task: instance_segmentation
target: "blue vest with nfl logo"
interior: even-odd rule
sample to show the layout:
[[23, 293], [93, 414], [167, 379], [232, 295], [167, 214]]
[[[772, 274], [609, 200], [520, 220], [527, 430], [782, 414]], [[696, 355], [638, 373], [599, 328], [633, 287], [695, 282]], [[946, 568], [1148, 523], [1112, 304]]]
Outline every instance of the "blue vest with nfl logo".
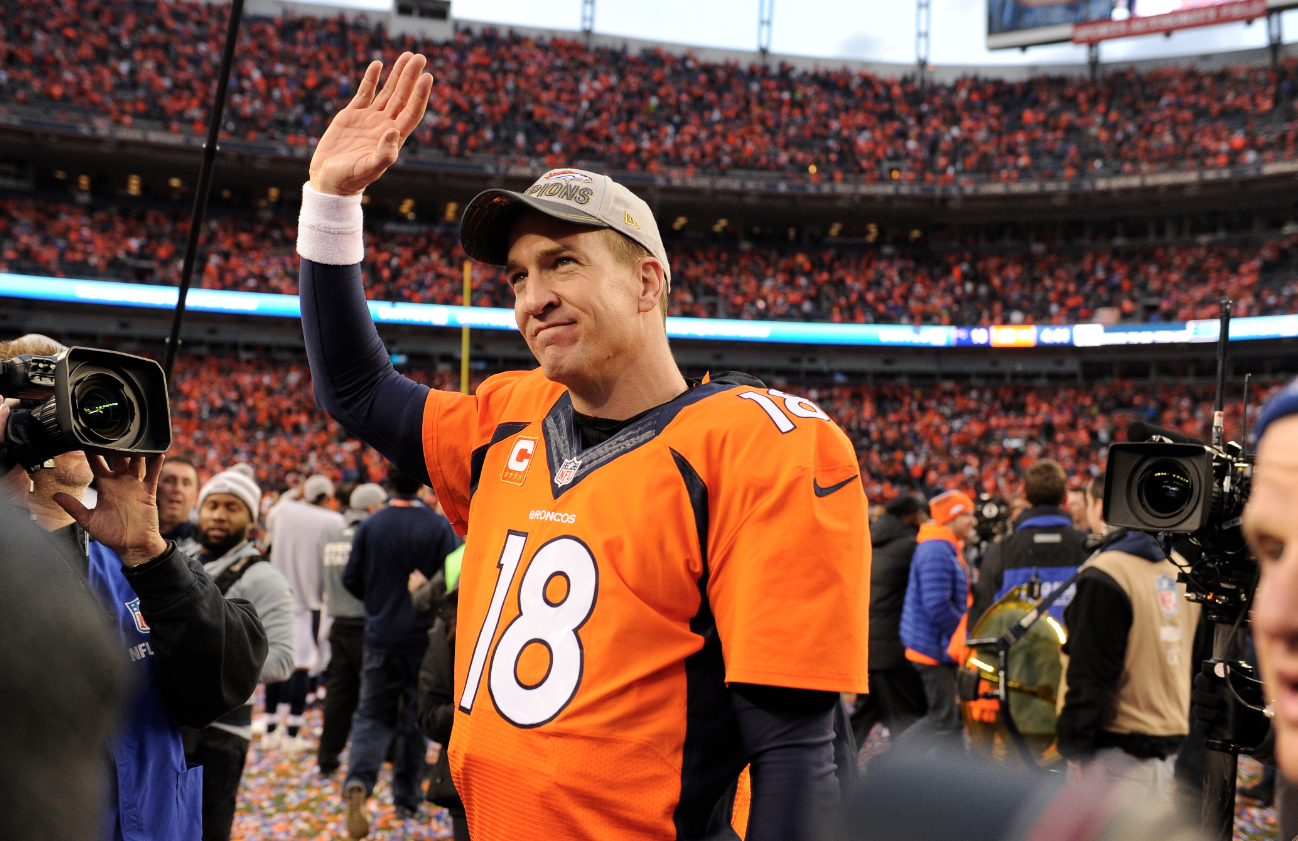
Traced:
[[139, 610], [139, 600], [121, 569], [122, 563], [113, 551], [92, 540], [89, 545], [89, 583], [93, 592], [115, 617], [129, 660], [134, 693], [129, 711], [110, 747], [114, 773], [104, 837], [113, 841], [197, 841], [201, 836], [202, 768], [186, 764], [180, 730], [160, 687], [148, 626]]

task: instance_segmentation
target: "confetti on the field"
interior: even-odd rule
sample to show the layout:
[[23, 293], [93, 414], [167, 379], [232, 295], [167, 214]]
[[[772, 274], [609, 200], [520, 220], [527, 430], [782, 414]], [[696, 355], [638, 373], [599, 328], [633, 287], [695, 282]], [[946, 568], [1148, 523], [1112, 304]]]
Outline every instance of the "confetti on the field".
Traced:
[[[347, 764], [347, 753], [343, 754], [341, 768], [328, 778], [322, 778], [317, 770], [315, 748], [323, 717], [317, 708], [308, 711], [303, 735], [311, 744], [311, 749], [297, 753], [261, 750], [256, 738], [252, 742], [241, 786], [232, 836], [232, 841], [334, 841], [347, 838], [341, 789]], [[452, 837], [451, 820], [445, 811], [424, 803], [424, 811], [417, 819], [402, 821], [396, 820], [391, 793], [391, 766], [385, 763], [373, 795], [368, 802], [372, 841], [428, 841]]]
[[[332, 777], [322, 778], [316, 768], [315, 746], [321, 724], [321, 713], [317, 708], [309, 709], [303, 734], [313, 749], [294, 754], [278, 751], [263, 752], [255, 738], [248, 754], [231, 841], [335, 841], [346, 838], [345, 815], [341, 791], [347, 760], [346, 751], [342, 757], [342, 766]], [[392, 766], [385, 764], [369, 806], [372, 841], [428, 841], [452, 838], [451, 821], [446, 811], [424, 804], [430, 811], [411, 821], [396, 820], [390, 785]], [[1240, 796], [1237, 801], [1234, 841], [1275, 841], [1278, 830], [1274, 809]], [[877, 725], [862, 747], [858, 758], [863, 767], [871, 757], [887, 751], [888, 737], [882, 725]], [[1248, 757], [1239, 758], [1239, 787], [1252, 786], [1261, 776], [1261, 765]], [[436, 748], [429, 751], [429, 762], [436, 759]]]

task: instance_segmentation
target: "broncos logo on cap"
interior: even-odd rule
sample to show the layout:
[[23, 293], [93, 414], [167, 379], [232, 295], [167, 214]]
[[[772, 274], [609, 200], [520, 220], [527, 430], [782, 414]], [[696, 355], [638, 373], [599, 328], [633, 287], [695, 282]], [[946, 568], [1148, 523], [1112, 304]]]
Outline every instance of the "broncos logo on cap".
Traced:
[[555, 179], [565, 181], [573, 181], [594, 182], [591, 177], [583, 173], [569, 169], [557, 170], [549, 172], [542, 177], [548, 180]]

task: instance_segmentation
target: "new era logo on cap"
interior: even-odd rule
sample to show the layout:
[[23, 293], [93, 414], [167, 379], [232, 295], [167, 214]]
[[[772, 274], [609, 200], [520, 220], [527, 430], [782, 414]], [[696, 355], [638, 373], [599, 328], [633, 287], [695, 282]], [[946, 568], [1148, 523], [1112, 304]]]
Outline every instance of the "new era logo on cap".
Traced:
[[520, 213], [529, 208], [559, 219], [579, 224], [616, 230], [641, 245], [662, 263], [667, 284], [670, 289], [670, 268], [658, 228], [648, 205], [624, 186], [601, 174], [566, 167], [547, 172], [521, 193], [500, 189], [487, 190], [475, 197], [466, 208], [461, 225], [462, 245], [469, 256], [482, 262], [503, 265], [508, 261], [508, 238], [510, 228]]

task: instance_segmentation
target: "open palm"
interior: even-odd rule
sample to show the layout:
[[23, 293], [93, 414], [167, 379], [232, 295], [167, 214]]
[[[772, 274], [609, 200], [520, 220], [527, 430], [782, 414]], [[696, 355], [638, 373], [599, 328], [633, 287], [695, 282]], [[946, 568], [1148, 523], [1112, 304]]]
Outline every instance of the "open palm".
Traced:
[[432, 76], [421, 72], [427, 63], [425, 57], [407, 52], [398, 57], [382, 89], [377, 89], [383, 63], [375, 61], [369, 65], [352, 101], [336, 115], [317, 145], [310, 166], [311, 186], [319, 192], [336, 195], [356, 195], [379, 178], [396, 160], [401, 146], [423, 117], [433, 82]]
[[58, 493], [52, 498], [89, 533], [92, 538], [116, 552], [123, 564], [129, 567], [135, 566], [161, 555], [168, 546], [160, 535], [155, 493], [164, 456], [114, 458], [111, 465], [98, 455], [87, 454], [87, 459], [97, 483], [98, 497], [95, 509], [87, 509], [80, 501], [65, 493]]

